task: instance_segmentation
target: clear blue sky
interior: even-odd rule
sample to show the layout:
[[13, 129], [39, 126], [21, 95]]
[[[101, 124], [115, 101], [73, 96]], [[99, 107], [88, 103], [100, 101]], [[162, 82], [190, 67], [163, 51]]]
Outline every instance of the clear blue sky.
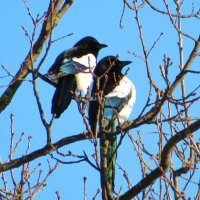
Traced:
[[[81, 38], [88, 35], [93, 36], [103, 43], [107, 44], [109, 47], [101, 51], [99, 55], [100, 60], [103, 56], [119, 54], [121, 60], [130, 60], [133, 62], [130, 66], [128, 76], [134, 83], [137, 90], [137, 99], [130, 119], [136, 118], [145, 104], [149, 89], [144, 62], [128, 53], [128, 51], [134, 52], [139, 55], [142, 55], [142, 50], [137, 29], [134, 12], [126, 8], [122, 22], [124, 29], [119, 28], [119, 24], [123, 6], [123, 1], [107, 0], [98, 1], [94, 0], [87, 0], [85, 1], [76, 1], [68, 11], [54, 31], [53, 36], [53, 40], [73, 32], [73, 35], [57, 42], [53, 44], [48, 56], [41, 69], [41, 73], [46, 73], [59, 53], [64, 50], [71, 47]], [[5, 112], [0, 115], [0, 158], [4, 163], [7, 159], [7, 152], [9, 151], [10, 131], [10, 114], [14, 112], [15, 118], [15, 135], [17, 140], [22, 132], [26, 133], [26, 139], [30, 134], [33, 138], [31, 145], [31, 152], [45, 145], [46, 139], [46, 134], [44, 129], [38, 116], [38, 110], [33, 92], [31, 83], [27, 82], [23, 83]], [[28, 52], [30, 45], [21, 27], [22, 25], [31, 33], [33, 26], [27, 12], [22, 0], [8, 1], [1, 1], [0, 24], [0, 64], [3, 64], [13, 75], [17, 72], [21, 64]], [[164, 34], [149, 58], [152, 75], [156, 83], [163, 89], [165, 84], [160, 78], [159, 65], [163, 63], [162, 60], [164, 54], [172, 58], [175, 66], [170, 75], [172, 78], [177, 71], [179, 62], [178, 57], [177, 34], [174, 29], [167, 16], [161, 16], [152, 11], [147, 7], [140, 12], [146, 46], [149, 50], [162, 31]], [[36, 197], [37, 200], [46, 199], [56, 199], [55, 190], [60, 192], [62, 199], [83, 199], [83, 176], [88, 177], [87, 188], [88, 199], [91, 199], [99, 186], [99, 174], [86, 163], [72, 165], [60, 165], [59, 169], [49, 178], [47, 188]], [[85, 129], [80, 115], [78, 114], [76, 104], [72, 103], [67, 111], [63, 114], [61, 118], [55, 121], [53, 125], [53, 140], [54, 142], [66, 136], [82, 133]], [[135, 162], [136, 154], [127, 137], [119, 150], [118, 161], [128, 172], [133, 185], [140, 180], [140, 172], [135, 173], [135, 169], [139, 167], [139, 163]], [[46, 83], [38, 80], [38, 85], [46, 118], [51, 120], [51, 99], [54, 92], [54, 88]], [[67, 146], [60, 151], [65, 152], [71, 151], [78, 154], [82, 154], [84, 150], [90, 156], [93, 152], [93, 146], [88, 140]], [[200, 24], [198, 20], [187, 20], [183, 22], [184, 31], [196, 38], [198, 37]], [[38, 14], [42, 15], [46, 9], [49, 1], [32, 0], [28, 2], [34, 17]], [[127, 189], [122, 173], [118, 173], [117, 191], [123, 183], [123, 192]], [[187, 59], [194, 43], [187, 39], [183, 43], [188, 45], [185, 49], [185, 60]], [[32, 169], [39, 162], [44, 162], [42, 168], [46, 169], [46, 158], [37, 159], [32, 165]], [[154, 126], [149, 126], [142, 130], [142, 133], [149, 133], [156, 130]], [[195, 81], [197, 86], [199, 80], [193, 80], [192, 85], [187, 84], [187, 89], [190, 90], [194, 89]], [[9, 83], [10, 79], [0, 79], [0, 85]], [[200, 4], [199, 0], [194, 0], [196, 10], [200, 9]], [[154, 134], [149, 134], [147, 140], [153, 141]], [[197, 108], [193, 108], [193, 115], [198, 117]], [[185, 11], [192, 11], [192, 6], [184, 7]], [[23, 147], [21, 147], [16, 157], [20, 156], [23, 152]], [[154, 143], [156, 148], [151, 147], [154, 154], [159, 151]], [[4, 71], [0, 68], [0, 76], [6, 75]], [[133, 135], [139, 129], [130, 131]], [[0, 95], [4, 90], [6, 88], [0, 88]], [[199, 64], [196, 63], [195, 67], [199, 68]], [[162, 9], [165, 6], [160, 5]], [[150, 142], [146, 145], [152, 145]]]

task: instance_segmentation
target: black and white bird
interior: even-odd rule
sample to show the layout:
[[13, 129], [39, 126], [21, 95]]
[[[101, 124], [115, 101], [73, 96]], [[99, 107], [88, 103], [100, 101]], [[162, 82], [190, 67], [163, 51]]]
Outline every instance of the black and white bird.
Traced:
[[74, 94], [77, 93], [82, 95], [86, 93], [92, 81], [92, 72], [96, 65], [96, 60], [100, 49], [107, 47], [107, 45], [99, 43], [95, 38], [88, 36], [82, 39], [76, 43], [73, 47], [67, 50], [62, 52], [56, 59], [54, 63], [48, 71], [48, 76], [53, 82], [57, 84], [57, 85], [52, 101], [52, 106], [51, 111], [55, 118], [59, 118], [62, 113], [67, 109], [72, 99]]
[[[127, 65], [131, 63], [131, 61], [121, 61], [116, 57], [112, 56], [108, 56], [99, 61], [99, 62], [94, 70], [94, 80], [91, 92], [91, 96], [92, 100], [90, 101], [88, 113], [89, 117], [89, 122], [92, 131], [95, 135], [100, 132], [102, 128], [107, 131], [106, 134], [109, 134], [110, 137], [106, 137], [104, 133], [100, 134], [101, 164], [101, 169], [106, 173], [103, 173], [103, 178], [106, 182], [110, 184], [110, 188], [114, 191], [115, 168], [116, 164], [117, 152], [117, 139], [115, 134], [116, 130], [116, 123], [120, 124], [124, 122], [130, 115], [134, 104], [136, 100], [136, 91], [132, 81], [122, 74], [122, 69]], [[98, 125], [100, 123], [100, 131]]]
[[94, 78], [93, 87], [91, 91], [91, 95], [93, 98], [89, 105], [89, 122], [93, 132], [97, 122], [97, 116], [96, 114], [98, 109], [99, 103], [97, 99], [96, 95], [100, 94], [102, 98], [105, 98], [104, 105], [104, 114], [103, 119], [111, 120], [114, 116], [120, 124], [127, 120], [131, 113], [134, 104], [136, 100], [136, 90], [131, 80], [122, 74], [122, 69], [127, 65], [131, 63], [131, 61], [120, 61], [117, 57], [113, 56], [108, 56], [99, 61], [99, 62], [94, 70], [94, 74], [97, 78]]

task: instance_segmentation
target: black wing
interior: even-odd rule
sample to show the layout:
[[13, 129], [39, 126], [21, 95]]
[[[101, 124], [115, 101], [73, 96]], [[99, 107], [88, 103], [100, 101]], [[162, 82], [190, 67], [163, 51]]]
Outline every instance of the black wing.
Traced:
[[96, 128], [97, 122], [98, 113], [99, 107], [98, 102], [95, 100], [94, 100], [90, 102], [88, 112], [89, 118], [89, 122], [92, 132], [94, 133], [97, 127]]
[[52, 106], [51, 111], [53, 115], [55, 115], [56, 118], [59, 118], [62, 113], [67, 109], [72, 99], [74, 91], [75, 91], [76, 86], [76, 82], [75, 75], [69, 75], [59, 78], [58, 83], [58, 85], [54, 94], [52, 101]]
[[79, 49], [78, 47], [74, 47], [69, 49], [65, 51], [64, 51], [60, 54], [59, 54], [54, 63], [50, 68], [48, 71], [48, 74], [57, 74], [59, 73], [59, 69], [61, 65], [63, 65], [64, 60], [67, 59], [72, 59], [73, 57], [77, 57], [78, 51], [79, 53]]

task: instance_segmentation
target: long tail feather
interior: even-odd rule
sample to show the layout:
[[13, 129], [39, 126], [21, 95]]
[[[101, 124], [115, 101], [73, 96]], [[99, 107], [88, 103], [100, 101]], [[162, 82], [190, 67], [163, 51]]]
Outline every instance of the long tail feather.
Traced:
[[73, 96], [73, 92], [75, 91], [76, 83], [76, 81], [74, 75], [69, 75], [59, 78], [58, 83], [58, 85], [54, 94], [52, 101], [52, 106], [51, 111], [53, 115], [55, 115], [56, 118], [59, 118], [62, 113], [67, 109], [71, 101]]
[[112, 134], [115, 132], [116, 132], [116, 126], [115, 121], [112, 121], [110, 134], [111, 138], [109, 138], [109, 142], [107, 154], [108, 166], [108, 176], [110, 184], [112, 188], [112, 191], [114, 191], [115, 183], [114, 185], [115, 181], [115, 170], [116, 166], [117, 152], [117, 137]]
[[101, 154], [101, 182], [104, 189], [103, 193], [106, 193], [102, 195], [109, 196], [112, 200], [115, 184], [115, 173], [117, 154], [117, 137], [112, 134], [116, 131], [116, 127], [115, 120], [113, 120], [109, 127], [110, 128], [106, 128], [106, 133], [101, 134], [100, 138]]

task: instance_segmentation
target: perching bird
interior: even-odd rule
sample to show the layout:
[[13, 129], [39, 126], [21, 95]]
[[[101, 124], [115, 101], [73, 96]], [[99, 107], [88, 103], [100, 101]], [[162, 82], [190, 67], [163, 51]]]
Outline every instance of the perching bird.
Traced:
[[[133, 84], [126, 76], [122, 74], [122, 69], [127, 65], [131, 63], [131, 61], [121, 61], [116, 57], [112, 56], [108, 56], [99, 61], [99, 62], [94, 70], [95, 75], [91, 95], [92, 100], [90, 101], [88, 113], [89, 117], [89, 122], [93, 133], [97, 133], [98, 129], [102, 129], [106, 130], [106, 134], [100, 134], [101, 160], [101, 170], [104, 170], [104, 181], [109, 183], [113, 192], [114, 190], [114, 186], [115, 170], [117, 151], [117, 140], [116, 136], [112, 136], [112, 132], [116, 132], [116, 128], [117, 122], [120, 124], [124, 122], [130, 115], [132, 110], [133, 105], [136, 99], [136, 92], [135, 88]], [[105, 136], [109, 133], [109, 137]]]
[[71, 48], [61, 53], [56, 59], [54, 63], [51, 67], [48, 72], [48, 76], [53, 82], [57, 84], [57, 85], [52, 101], [52, 106], [51, 111], [55, 118], [59, 118], [62, 113], [67, 109], [72, 99], [75, 92], [83, 94], [86, 93], [92, 81], [92, 72], [96, 65], [96, 60], [100, 49], [107, 47], [107, 45], [99, 43], [95, 38], [89, 36], [85, 37], [79, 41]]

